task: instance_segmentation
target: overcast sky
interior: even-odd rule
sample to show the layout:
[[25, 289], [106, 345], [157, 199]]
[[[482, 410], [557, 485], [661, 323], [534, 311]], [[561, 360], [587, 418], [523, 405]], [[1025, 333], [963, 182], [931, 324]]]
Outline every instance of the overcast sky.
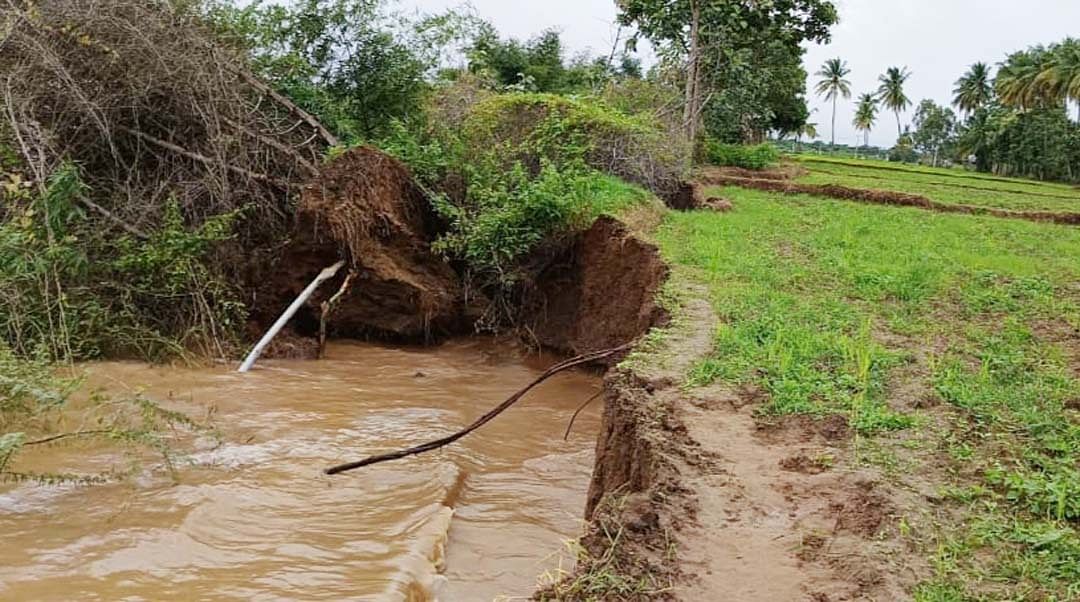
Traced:
[[[1038, 43], [1049, 43], [1080, 34], [1080, 0], [835, 0], [842, 20], [834, 29], [831, 45], [810, 47], [805, 60], [810, 77], [808, 88], [812, 90], [815, 72], [826, 59], [839, 57], [849, 62], [853, 95], [876, 90], [878, 75], [890, 66], [907, 66], [913, 73], [906, 92], [915, 104], [928, 97], [944, 105], [950, 101], [954, 81], [974, 62], [998, 63], [1008, 53]], [[570, 52], [589, 51], [595, 54], [608, 54], [616, 33], [614, 0], [472, 0], [470, 4], [479, 16], [492, 22], [505, 35], [525, 39], [547, 28], [559, 29]], [[854, 100], [840, 101], [837, 113], [837, 142], [861, 143], [861, 137], [852, 126]], [[883, 113], [871, 136], [871, 143], [890, 147], [896, 140], [895, 116]], [[809, 101], [821, 138], [829, 140], [831, 106], [810, 94]], [[403, 6], [431, 12], [462, 5], [461, 0], [400, 0]], [[901, 118], [903, 123], [910, 123], [911, 110]]]

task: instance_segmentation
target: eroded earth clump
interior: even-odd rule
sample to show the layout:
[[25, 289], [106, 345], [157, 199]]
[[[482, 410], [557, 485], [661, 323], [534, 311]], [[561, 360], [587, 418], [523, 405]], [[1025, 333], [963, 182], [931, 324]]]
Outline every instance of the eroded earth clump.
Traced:
[[526, 294], [523, 306], [524, 324], [537, 342], [546, 347], [576, 354], [611, 348], [631, 342], [665, 320], [665, 314], [655, 301], [669, 271], [656, 247], [637, 238], [618, 219], [603, 215], [585, 232], [575, 237], [562, 253], [555, 254], [539, 272], [532, 287]]
[[403, 340], [427, 340], [464, 330], [464, 298], [461, 279], [451, 266], [431, 250], [431, 244], [440, 230], [437, 215], [403, 163], [373, 148], [358, 147], [343, 154], [324, 168], [319, 176], [305, 186], [293, 233], [259, 289], [264, 291], [253, 317], [259, 324], [267, 324], [323, 269], [342, 258], [348, 263], [335, 280], [323, 286], [307, 309], [300, 314], [295, 327], [302, 335], [315, 333], [318, 317], [314, 308], [337, 292], [350, 271], [356, 274], [354, 280], [336, 304], [328, 325], [332, 336], [360, 338], [370, 336]]
[[[487, 303], [482, 291], [466, 288], [462, 275], [431, 247], [444, 228], [427, 198], [403, 163], [377, 150], [363, 146], [348, 151], [325, 167], [320, 175], [305, 186], [292, 235], [270, 266], [264, 266], [255, 276], [256, 301], [252, 316], [253, 332], [264, 329], [321, 270], [343, 258], [347, 264], [337, 277], [323, 286], [295, 319], [293, 329], [300, 338], [313, 336], [319, 328], [320, 304], [336, 294], [351, 272], [355, 276], [336, 301], [327, 321], [330, 336], [349, 338], [383, 338], [397, 341], [433, 342], [451, 335], [472, 333]], [[522, 263], [527, 282], [520, 292], [516, 324], [526, 342], [573, 355], [630, 343], [666, 318], [655, 299], [669, 272], [656, 247], [638, 239], [617, 219], [603, 215], [587, 229], [534, 253]], [[299, 346], [292, 344], [288, 354], [295, 356]]]

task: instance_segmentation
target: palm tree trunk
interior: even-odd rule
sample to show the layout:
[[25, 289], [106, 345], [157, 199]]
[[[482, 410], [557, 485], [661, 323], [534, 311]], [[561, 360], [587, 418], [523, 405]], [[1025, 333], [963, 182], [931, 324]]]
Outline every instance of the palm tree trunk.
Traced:
[[832, 117], [832, 128], [831, 141], [831, 145], [835, 150], [835, 131], [836, 111], [837, 97], [835, 94], [833, 98]]
[[897, 122], [898, 134], [898, 140], [903, 134], [901, 128], [901, 124], [900, 119], [899, 110], [896, 110], [895, 113]]

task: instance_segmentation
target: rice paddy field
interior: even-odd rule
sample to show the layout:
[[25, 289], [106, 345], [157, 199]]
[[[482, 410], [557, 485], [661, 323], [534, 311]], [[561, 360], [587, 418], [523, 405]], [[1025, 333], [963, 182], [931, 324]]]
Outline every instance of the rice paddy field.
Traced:
[[[714, 336], [712, 353], [693, 368], [687, 386], [720, 384], [764, 391], [761, 417], [844, 415], [852, 431], [849, 465], [881, 471], [899, 493], [889, 529], [921, 562], [914, 596], [918, 601], [1080, 600], [1080, 228], [985, 216], [944, 214], [917, 208], [889, 207], [728, 187], [708, 189], [708, 194], [733, 201], [730, 213], [703, 211], [668, 214], [658, 236], [665, 256], [704, 283], [722, 323]], [[922, 194], [938, 201], [1016, 209], [1080, 211], [1080, 192], [1070, 186], [1001, 178], [959, 171], [901, 167], [884, 163], [803, 159], [801, 181]]]
[[807, 171], [795, 181], [807, 184], [835, 184], [858, 188], [884, 189], [922, 195], [941, 203], [972, 205], [1017, 210], [1080, 211], [1080, 188], [1071, 185], [1001, 177], [958, 169], [934, 168], [856, 159], [836, 159], [804, 155], [797, 158], [797, 163]]

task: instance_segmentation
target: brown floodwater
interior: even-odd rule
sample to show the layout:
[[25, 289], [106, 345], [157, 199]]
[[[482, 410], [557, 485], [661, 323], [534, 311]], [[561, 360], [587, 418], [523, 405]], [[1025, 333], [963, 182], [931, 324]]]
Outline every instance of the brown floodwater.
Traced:
[[[12, 485], [0, 487], [0, 600], [502, 600], [529, 597], [541, 575], [569, 567], [568, 542], [579, 534], [600, 416], [599, 403], [581, 414], [567, 442], [562, 435], [571, 412], [601, 386], [596, 376], [582, 371], [558, 375], [478, 432], [447, 449], [330, 478], [320, 472], [329, 465], [426, 441], [465, 425], [537, 376], [552, 361], [483, 339], [467, 339], [426, 350], [357, 343], [333, 343], [325, 361], [263, 361], [248, 375], [237, 374], [228, 367], [191, 369], [105, 362], [86, 366], [91, 382], [112, 392], [139, 391], [171, 408], [202, 416], [210, 406], [224, 442], [197, 441], [174, 478], [149, 458], [132, 479], [96, 487]], [[87, 441], [31, 450], [19, 458], [20, 471], [69, 463], [76, 454], [82, 466], [104, 467], [124, 459], [112, 448]]]

